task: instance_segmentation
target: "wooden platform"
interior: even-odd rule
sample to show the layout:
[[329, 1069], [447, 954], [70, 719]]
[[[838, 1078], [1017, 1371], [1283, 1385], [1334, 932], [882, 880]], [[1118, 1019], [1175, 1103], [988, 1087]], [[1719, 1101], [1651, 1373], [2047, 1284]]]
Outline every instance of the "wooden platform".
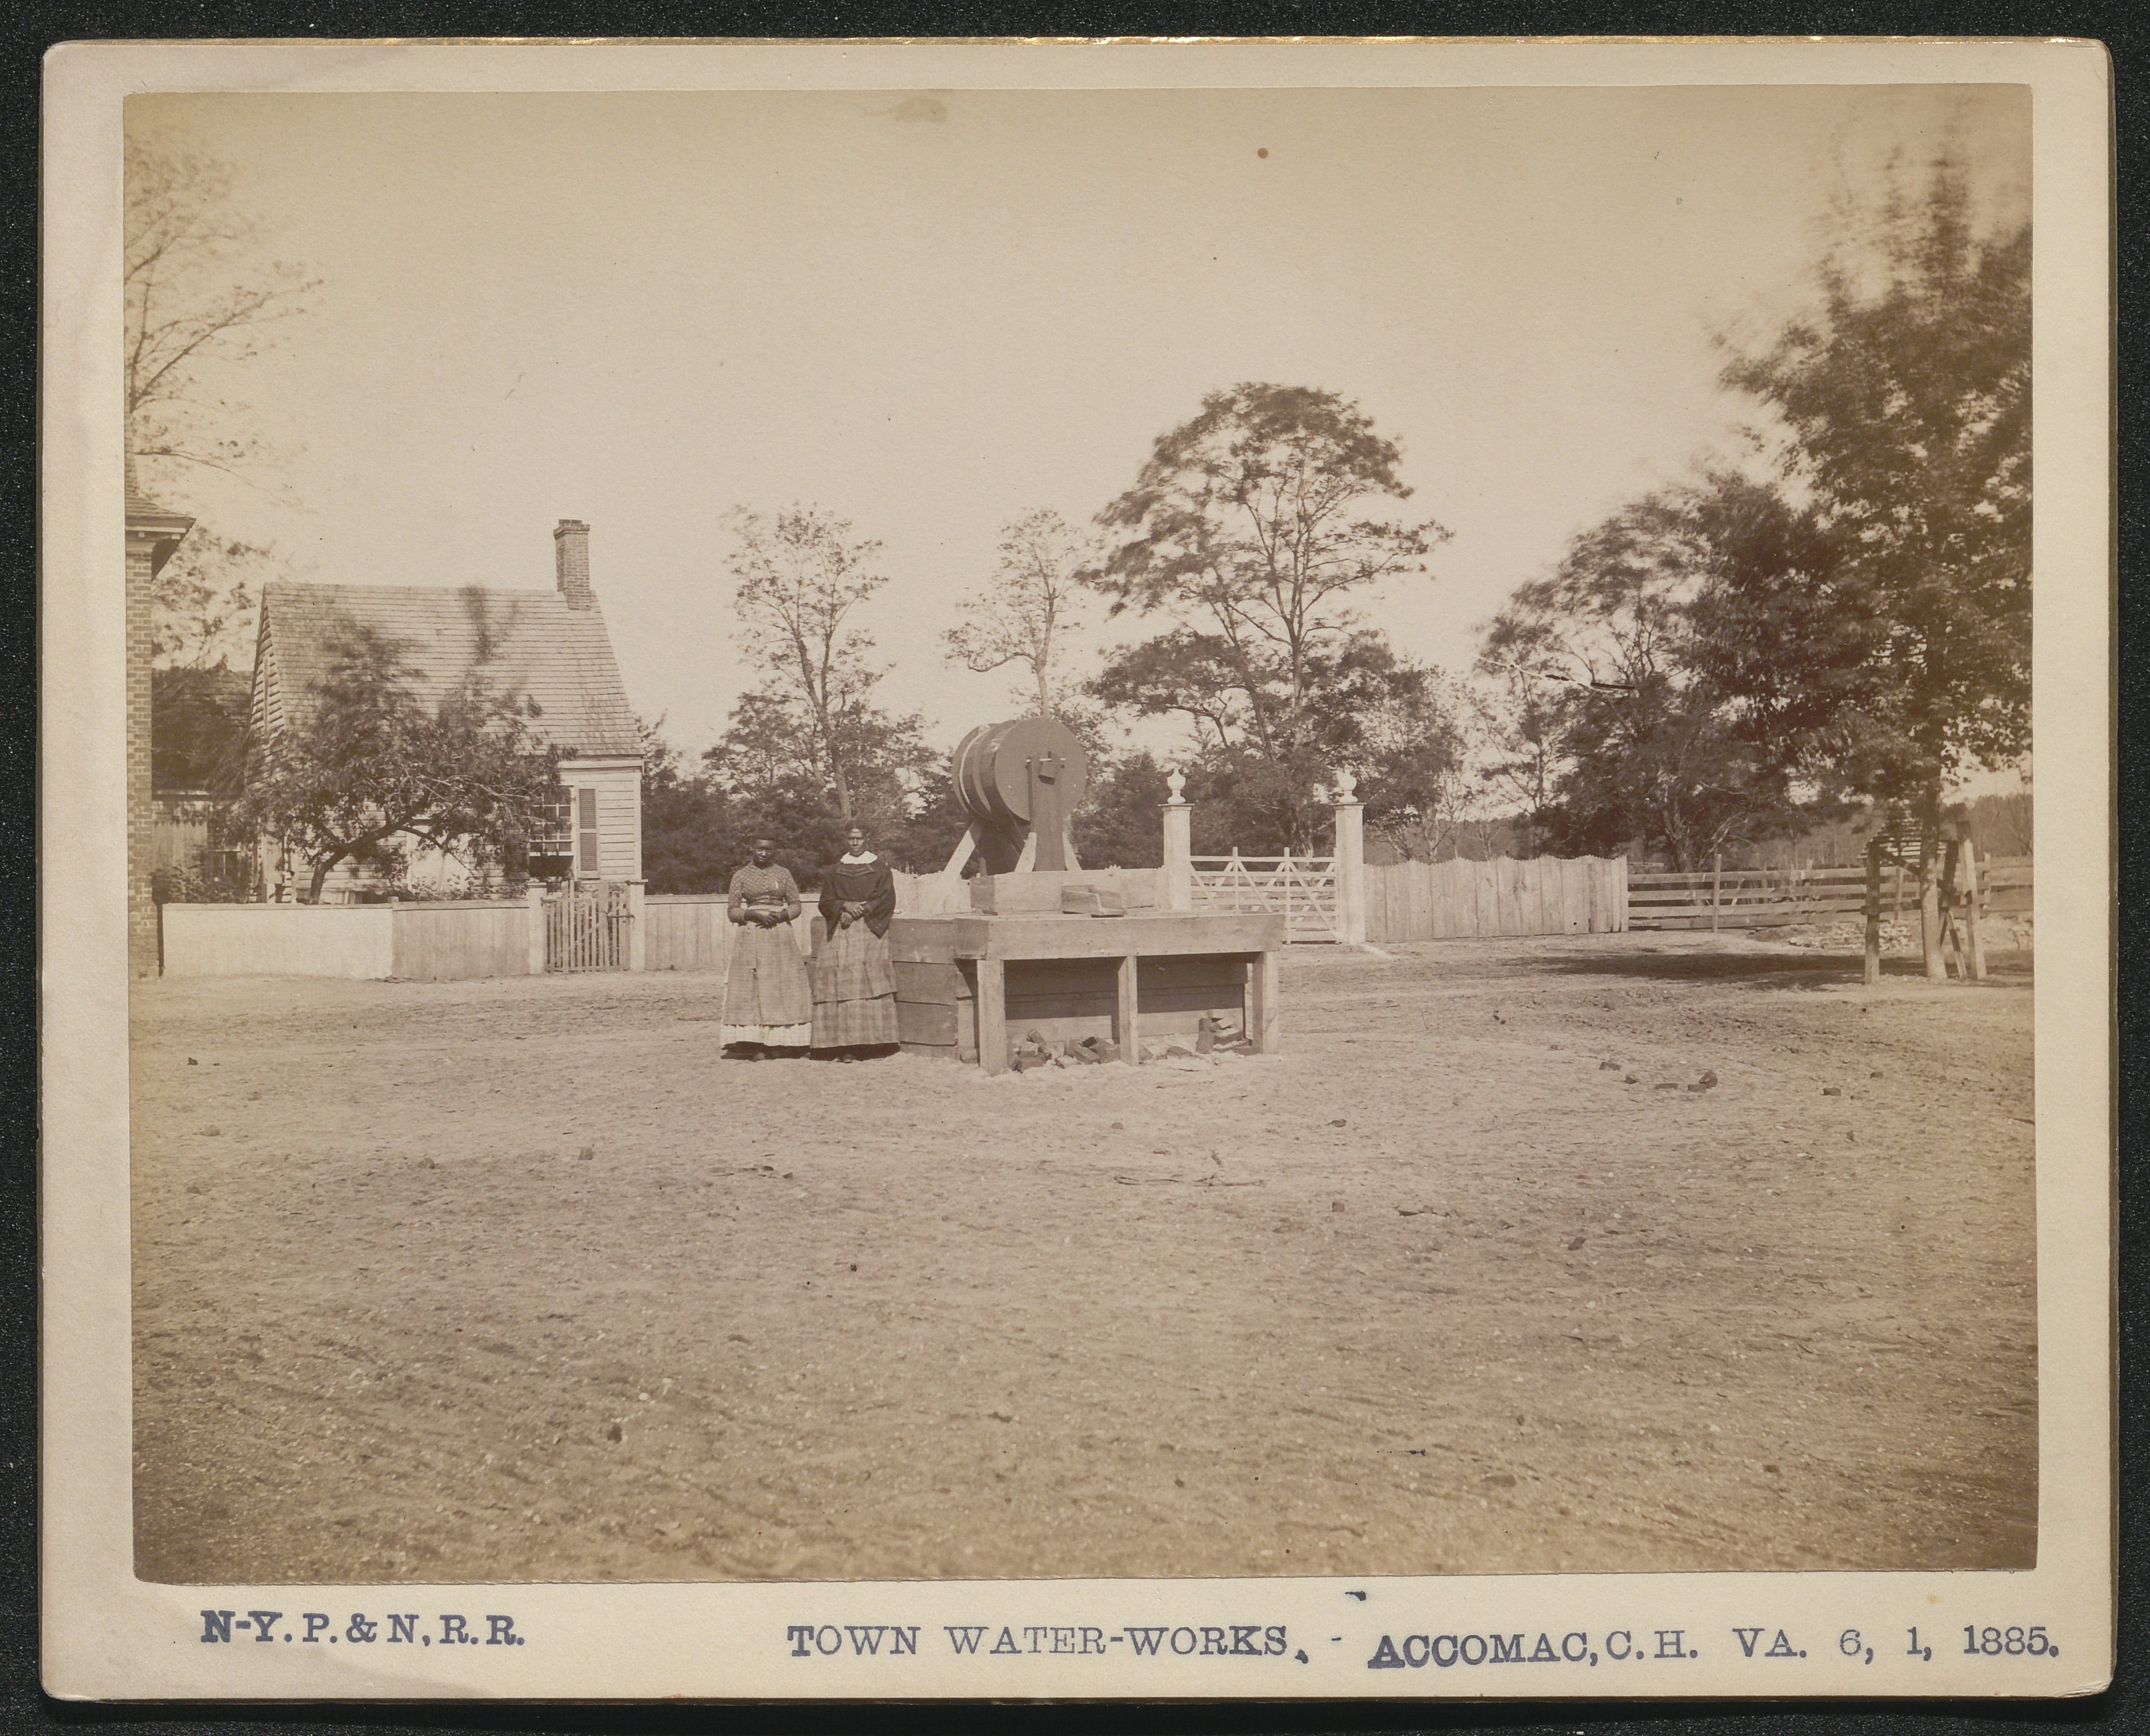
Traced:
[[1257, 1051], [1274, 1052], [1279, 1040], [1275, 956], [1284, 942], [1283, 918], [1270, 914], [1189, 914], [1145, 910], [1113, 918], [1037, 913], [896, 917], [888, 934], [896, 981], [900, 1039], [906, 1050], [978, 1062], [990, 1073], [1010, 1066], [1011, 1041], [1034, 1030], [1054, 1043], [1097, 1035], [1117, 1042], [1128, 1061], [1137, 1062], [1143, 1036], [1191, 1036], [1204, 1012], [1240, 1017]]

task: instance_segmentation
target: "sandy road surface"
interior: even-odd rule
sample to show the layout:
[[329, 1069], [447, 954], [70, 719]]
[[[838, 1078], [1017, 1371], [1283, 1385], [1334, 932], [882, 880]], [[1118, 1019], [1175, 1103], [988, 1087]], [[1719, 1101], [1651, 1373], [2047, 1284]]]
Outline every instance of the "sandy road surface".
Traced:
[[145, 1577], [214, 1581], [1204, 1574], [2021, 1566], [2034, 1559], [2036, 1487], [2029, 961], [2006, 954], [1986, 987], [1858, 986], [1856, 963], [1728, 936], [1632, 936], [1406, 946], [1390, 961], [1304, 948], [1284, 966], [1289, 1053], [1269, 1058], [1005, 1077], [908, 1057], [865, 1066], [716, 1062], [719, 985], [691, 976], [391, 985], [290, 980], [149, 983], [134, 1000], [137, 1547]]

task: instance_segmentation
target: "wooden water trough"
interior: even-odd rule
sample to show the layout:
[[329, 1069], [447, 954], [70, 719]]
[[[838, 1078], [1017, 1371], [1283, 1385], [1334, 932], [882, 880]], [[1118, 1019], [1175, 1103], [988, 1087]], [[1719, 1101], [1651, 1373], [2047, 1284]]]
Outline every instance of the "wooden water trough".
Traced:
[[[1056, 1047], [1094, 1037], [1116, 1043], [1124, 1061], [1138, 1063], [1143, 1039], [1193, 1037], [1204, 1014], [1240, 1022], [1256, 1052], [1274, 1052], [1279, 1043], [1277, 956], [1286, 939], [1284, 917], [1269, 912], [1202, 912], [1170, 906], [1164, 871], [1081, 870], [1067, 821], [1082, 788], [1081, 748], [1063, 725], [1040, 717], [972, 732], [958, 750], [956, 785], [973, 825], [936, 886], [931, 910], [895, 918], [888, 936], [896, 984], [899, 1039], [906, 1050], [979, 1064], [989, 1074], [1008, 1071], [1014, 1044], [1033, 1032]], [[961, 871], [975, 853], [992, 870], [965, 881]]]

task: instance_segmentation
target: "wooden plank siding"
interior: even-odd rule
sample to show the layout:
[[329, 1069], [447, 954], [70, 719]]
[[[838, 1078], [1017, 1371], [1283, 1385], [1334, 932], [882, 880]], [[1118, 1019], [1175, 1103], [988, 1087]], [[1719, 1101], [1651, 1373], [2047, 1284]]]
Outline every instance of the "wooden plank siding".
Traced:
[[528, 974], [530, 910], [527, 902], [442, 901], [391, 906], [392, 975], [399, 979], [441, 981]]
[[1480, 862], [1457, 858], [1440, 864], [1410, 861], [1366, 868], [1367, 940], [1373, 944], [1442, 939], [1619, 932], [1628, 923], [1627, 866], [1625, 858], [1537, 858], [1524, 861], [1504, 857]]

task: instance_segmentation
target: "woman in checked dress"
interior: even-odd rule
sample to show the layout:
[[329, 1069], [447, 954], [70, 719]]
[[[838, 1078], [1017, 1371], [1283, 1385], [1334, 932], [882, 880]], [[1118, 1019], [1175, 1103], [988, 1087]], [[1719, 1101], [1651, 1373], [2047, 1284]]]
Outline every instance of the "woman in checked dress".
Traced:
[[757, 1060], [773, 1049], [803, 1052], [811, 1039], [814, 999], [807, 967], [790, 926], [802, 912], [800, 894], [789, 870], [774, 861], [774, 840], [765, 837], [753, 840], [751, 861], [734, 874], [727, 916], [735, 929], [727, 979], [721, 1037], [723, 1047], [745, 1058]]
[[813, 976], [812, 1047], [843, 1062], [892, 1051], [898, 1042], [895, 983], [886, 936], [895, 910], [893, 876], [886, 862], [869, 850], [864, 829], [854, 824], [846, 833], [847, 853], [824, 872], [820, 906], [828, 936], [815, 961]]

